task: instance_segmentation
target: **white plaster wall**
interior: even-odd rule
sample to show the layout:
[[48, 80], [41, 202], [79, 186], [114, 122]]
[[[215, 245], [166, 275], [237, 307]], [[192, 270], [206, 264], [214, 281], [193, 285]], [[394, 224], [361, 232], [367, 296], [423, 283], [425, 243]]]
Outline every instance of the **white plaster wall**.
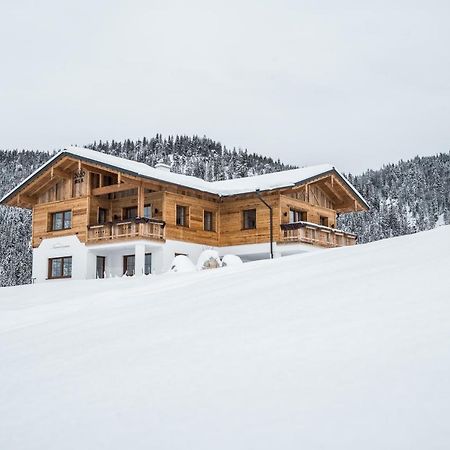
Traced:
[[[57, 238], [44, 239], [38, 248], [33, 250], [33, 276], [36, 282], [46, 281], [48, 274], [48, 259], [63, 256], [72, 256], [72, 279], [96, 278], [96, 256], [106, 256], [106, 277], [115, 277], [123, 275], [123, 256], [135, 254], [137, 249], [142, 258], [144, 253], [152, 253], [152, 274], [160, 274], [169, 271], [176, 253], [186, 254], [195, 265], [201, 253], [205, 250], [212, 249], [218, 251], [220, 256], [231, 254], [237, 255], [246, 260], [263, 259], [269, 257], [270, 247], [268, 243], [243, 245], [224, 247], [215, 247], [179, 241], [168, 240], [164, 243], [154, 242], [146, 240], [139, 240], [87, 246], [79, 241], [76, 235]], [[288, 244], [278, 245], [274, 242], [274, 257], [320, 250], [315, 247], [302, 244]], [[142, 271], [142, 267], [137, 263], [137, 274]]]
[[33, 255], [32, 276], [35, 282], [41, 282], [48, 281], [48, 259], [57, 257], [72, 256], [72, 279], [86, 279], [89, 270], [87, 258], [87, 250], [85, 244], [80, 242], [76, 235], [46, 239], [42, 240], [39, 247], [33, 249]]

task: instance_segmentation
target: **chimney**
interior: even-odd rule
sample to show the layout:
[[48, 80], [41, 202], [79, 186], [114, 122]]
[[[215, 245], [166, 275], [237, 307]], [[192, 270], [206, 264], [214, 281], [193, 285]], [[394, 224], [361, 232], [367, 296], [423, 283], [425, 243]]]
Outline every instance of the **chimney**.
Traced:
[[171, 165], [163, 162], [158, 162], [154, 167], [159, 170], [165, 171], [166, 172], [170, 172], [171, 170]]

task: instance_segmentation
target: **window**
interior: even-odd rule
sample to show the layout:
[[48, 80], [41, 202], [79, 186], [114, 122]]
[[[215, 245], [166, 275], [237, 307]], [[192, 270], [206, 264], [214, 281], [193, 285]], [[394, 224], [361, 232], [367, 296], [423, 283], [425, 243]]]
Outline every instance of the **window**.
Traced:
[[187, 227], [188, 225], [188, 208], [185, 206], [176, 205], [176, 225]]
[[129, 276], [133, 276], [135, 272], [135, 255], [127, 255], [123, 257], [123, 274]]
[[251, 209], [249, 210], [244, 210], [243, 213], [243, 229], [255, 229], [256, 227], [256, 209]]
[[147, 253], [145, 254], [145, 258], [144, 271], [145, 275], [147, 275], [151, 274], [151, 260], [152, 255], [151, 253]]
[[63, 257], [53, 258], [49, 259], [49, 264], [48, 277], [49, 279], [62, 278], [71, 278], [72, 274], [72, 257]]
[[108, 210], [104, 208], [99, 208], [98, 213], [98, 224], [105, 224], [107, 221], [108, 214]]
[[55, 231], [69, 229], [71, 228], [71, 223], [72, 215], [71, 211], [64, 211], [62, 212], [57, 212], [52, 214], [51, 227], [51, 231]]
[[144, 218], [152, 218], [152, 205], [150, 204], [146, 204], [148, 205], [144, 205]]
[[303, 221], [307, 221], [307, 212], [299, 210], [291, 209], [290, 208], [289, 215], [290, 220], [289, 218], [290, 223]]
[[329, 227], [328, 226], [328, 217], [320, 216], [320, 225], [325, 226]]
[[131, 207], [129, 207], [123, 208], [123, 219], [133, 219], [137, 217], [137, 207], [135, 206]]
[[97, 256], [96, 259], [96, 278], [101, 278], [101, 279], [105, 277], [105, 268], [106, 258], [103, 256]]
[[210, 211], [206, 211], [205, 209], [204, 214], [204, 230], [207, 231], [215, 231], [214, 222], [214, 213]]

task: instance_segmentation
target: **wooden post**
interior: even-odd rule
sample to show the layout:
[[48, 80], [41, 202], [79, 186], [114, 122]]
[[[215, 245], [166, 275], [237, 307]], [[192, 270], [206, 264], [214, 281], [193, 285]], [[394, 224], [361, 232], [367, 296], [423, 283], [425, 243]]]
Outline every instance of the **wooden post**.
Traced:
[[138, 217], [143, 217], [144, 215], [144, 188], [141, 182], [138, 187], [138, 206], [137, 204], [138, 209], [137, 213]]
[[[138, 187], [138, 201], [137, 210], [138, 208], [137, 214], [140, 218], [144, 217], [144, 188], [141, 181]], [[140, 222], [139, 224], [138, 231], [138, 235], [142, 237], [143, 233], [144, 223]]]

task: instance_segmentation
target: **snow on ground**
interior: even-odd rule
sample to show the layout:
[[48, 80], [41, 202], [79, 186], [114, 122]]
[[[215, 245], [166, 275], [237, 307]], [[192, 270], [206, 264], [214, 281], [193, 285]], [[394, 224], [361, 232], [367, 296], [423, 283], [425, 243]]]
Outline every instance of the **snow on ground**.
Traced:
[[450, 449], [450, 226], [445, 226], [429, 232], [362, 245], [193, 273], [174, 273], [156, 277], [64, 282], [0, 289], [0, 450], [26, 449], [246, 449]]

